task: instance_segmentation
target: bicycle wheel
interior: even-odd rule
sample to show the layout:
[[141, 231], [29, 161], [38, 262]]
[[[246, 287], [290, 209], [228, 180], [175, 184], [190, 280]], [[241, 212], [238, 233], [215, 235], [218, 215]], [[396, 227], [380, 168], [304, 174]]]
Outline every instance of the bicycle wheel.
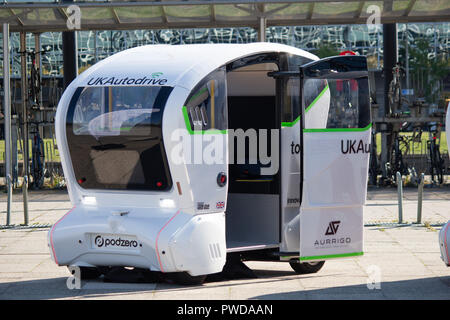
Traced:
[[32, 67], [31, 71], [30, 80], [30, 99], [35, 105], [39, 105], [40, 84], [39, 70], [33, 67]]
[[389, 113], [393, 113], [394, 109], [394, 103], [395, 105], [394, 98], [394, 93], [395, 89], [394, 88], [394, 84], [392, 80], [389, 85], [388, 97], [389, 107]]
[[438, 180], [439, 184], [441, 184], [444, 182], [443, 173], [443, 162], [444, 162], [442, 158], [438, 147], [435, 146], [435, 163], [436, 173]]
[[[440, 184], [444, 183], [443, 182], [443, 170], [442, 159], [440, 155], [440, 153], [437, 146], [436, 147], [435, 141], [431, 141], [428, 145], [429, 154], [430, 158], [430, 170], [431, 180]], [[437, 182], [435, 178], [435, 176], [437, 178]]]

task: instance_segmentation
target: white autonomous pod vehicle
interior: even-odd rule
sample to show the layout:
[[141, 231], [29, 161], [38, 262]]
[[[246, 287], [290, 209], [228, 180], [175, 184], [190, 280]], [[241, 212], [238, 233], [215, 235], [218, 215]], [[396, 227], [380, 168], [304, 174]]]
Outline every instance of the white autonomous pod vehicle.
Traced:
[[[445, 224], [444, 224], [439, 233], [439, 243], [441, 255], [441, 258], [448, 267], [450, 267], [450, 248], [449, 250], [450, 242], [450, 231], [449, 233], [450, 225], [450, 220]], [[448, 150], [450, 153], [450, 101], [447, 106], [445, 127], [446, 129], [446, 136], [447, 140]]]
[[285, 261], [298, 273], [318, 272], [325, 260], [363, 255], [363, 207], [366, 197], [371, 125], [366, 57], [360, 56], [338, 56], [320, 60], [310, 53], [288, 46], [269, 43], [247, 44], [149, 45], [126, 50], [106, 58], [79, 75], [66, 89], [59, 103], [56, 116], [56, 130], [63, 168], [73, 209], [56, 222], [47, 236], [52, 257], [59, 266], [79, 266], [82, 271], [118, 266], [140, 268], [174, 274], [180, 283], [201, 283], [207, 275], [222, 272], [228, 255], [244, 260]]

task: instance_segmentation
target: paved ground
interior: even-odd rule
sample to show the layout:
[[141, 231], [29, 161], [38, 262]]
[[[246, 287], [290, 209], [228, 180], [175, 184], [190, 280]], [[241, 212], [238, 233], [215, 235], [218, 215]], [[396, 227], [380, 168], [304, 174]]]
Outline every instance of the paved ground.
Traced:
[[[450, 186], [440, 188], [426, 188], [424, 192], [423, 219], [428, 224], [400, 226], [396, 225], [373, 226], [365, 228], [365, 256], [344, 260], [328, 261], [319, 273], [312, 275], [296, 275], [287, 263], [246, 262], [259, 278], [252, 279], [211, 282], [195, 287], [183, 287], [168, 283], [131, 284], [105, 283], [100, 280], [82, 282], [81, 289], [69, 290], [66, 285], [68, 274], [67, 268], [57, 266], [51, 261], [46, 242], [48, 228], [0, 229], [0, 299], [206, 299], [392, 299], [450, 299], [450, 269], [441, 262], [437, 240], [440, 224], [450, 219]], [[71, 207], [64, 191], [30, 192], [30, 224], [52, 224]], [[392, 223], [397, 221], [396, 189], [369, 189], [367, 205], [365, 209], [365, 223], [370, 224], [377, 222]], [[414, 222], [416, 218], [416, 189], [405, 189], [404, 222]], [[21, 195], [14, 195], [12, 223], [19, 224], [23, 222]], [[0, 224], [5, 224], [6, 197], [3, 193], [0, 197]], [[380, 288], [369, 289], [366, 284], [379, 281]]]

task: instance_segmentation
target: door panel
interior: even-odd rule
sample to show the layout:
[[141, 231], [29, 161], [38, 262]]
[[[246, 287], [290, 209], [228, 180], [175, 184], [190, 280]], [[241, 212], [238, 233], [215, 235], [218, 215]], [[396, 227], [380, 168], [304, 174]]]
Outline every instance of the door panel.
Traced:
[[[302, 67], [300, 73], [303, 102], [302, 109], [305, 121], [302, 121], [301, 135], [302, 145], [302, 169], [300, 220], [300, 261], [316, 261], [334, 258], [361, 255], [363, 251], [363, 207], [365, 202], [370, 148], [370, 111], [366, 61], [364, 56], [340, 56], [317, 61]], [[317, 111], [314, 121], [308, 120], [308, 110], [305, 106], [311, 81], [316, 82], [320, 79], [326, 81], [328, 90], [322, 102], [321, 110]]]

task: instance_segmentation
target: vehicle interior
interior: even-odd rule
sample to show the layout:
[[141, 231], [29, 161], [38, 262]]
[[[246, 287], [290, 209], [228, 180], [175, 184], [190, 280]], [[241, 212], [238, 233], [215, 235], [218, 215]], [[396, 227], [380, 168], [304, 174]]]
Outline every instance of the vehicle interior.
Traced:
[[[278, 71], [278, 65], [273, 62], [264, 62], [243, 66], [227, 71], [227, 85], [229, 144], [230, 148], [229, 169], [229, 184], [226, 215], [226, 235], [228, 252], [234, 252], [265, 249], [278, 247], [280, 240], [279, 228], [280, 220], [280, 179], [279, 170], [274, 175], [262, 175], [261, 169], [271, 164], [262, 164], [258, 155], [260, 151], [260, 140], [267, 143], [267, 154], [269, 159], [276, 151], [279, 155], [279, 149], [273, 150], [271, 144], [270, 129], [280, 129], [280, 117], [276, 105], [276, 82], [274, 78], [267, 76], [268, 72]], [[245, 156], [236, 151], [245, 140]], [[242, 129], [244, 133], [250, 135], [243, 138], [236, 138], [239, 134], [238, 129]], [[259, 133], [261, 129], [267, 129], [267, 136], [261, 137]], [[249, 137], [252, 133], [256, 133], [256, 139]], [[278, 140], [274, 148], [279, 148]]]

